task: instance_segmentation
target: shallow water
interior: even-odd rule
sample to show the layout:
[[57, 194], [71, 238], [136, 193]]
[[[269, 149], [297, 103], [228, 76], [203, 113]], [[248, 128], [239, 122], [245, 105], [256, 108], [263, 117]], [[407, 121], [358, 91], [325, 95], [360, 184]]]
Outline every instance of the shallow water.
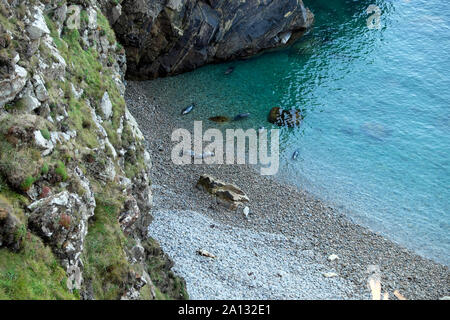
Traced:
[[[305, 117], [300, 128], [281, 130], [281, 166], [278, 177], [305, 189], [345, 210], [354, 220], [423, 255], [450, 266], [450, 91], [450, 58], [450, 10], [445, 0], [418, 1], [338, 1], [315, 0], [305, 2], [317, 16], [315, 26], [306, 36], [287, 48], [270, 52], [248, 60], [219, 65], [211, 65], [183, 75], [151, 81], [149, 86], [154, 94], [170, 101], [172, 111], [178, 113], [192, 102], [196, 102], [196, 109], [181, 120], [188, 126], [194, 120], [204, 120], [204, 126], [224, 128], [233, 127], [251, 128], [272, 127], [267, 121], [268, 111], [275, 106], [300, 109]], [[209, 117], [220, 115], [232, 117], [243, 112], [251, 112], [251, 118], [221, 126], [207, 121]], [[373, 3], [381, 9], [380, 29], [368, 29], [366, 19], [371, 15], [366, 13], [366, 8]], [[223, 73], [231, 65], [236, 69], [229, 76]], [[296, 149], [300, 152], [296, 162], [290, 158]]]

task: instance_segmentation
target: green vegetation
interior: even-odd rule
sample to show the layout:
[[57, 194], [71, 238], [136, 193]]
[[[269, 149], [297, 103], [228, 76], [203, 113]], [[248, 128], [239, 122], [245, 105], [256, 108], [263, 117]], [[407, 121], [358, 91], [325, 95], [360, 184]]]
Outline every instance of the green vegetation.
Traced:
[[156, 240], [149, 238], [144, 244], [145, 249], [153, 254], [147, 259], [147, 271], [156, 287], [155, 293], [157, 297], [156, 298], [160, 300], [181, 299], [188, 299], [188, 295], [183, 281], [174, 275], [168, 264], [168, 259], [161, 249]]
[[49, 166], [47, 162], [44, 162], [44, 163], [41, 169], [41, 174], [44, 175], [48, 174], [49, 170]]
[[33, 184], [36, 180], [37, 179], [31, 176], [28, 176], [22, 183], [20, 187], [21, 187], [21, 190], [26, 191], [30, 189]]
[[[84, 96], [89, 97], [93, 107], [96, 108], [101, 100], [105, 91], [107, 91], [111, 100], [113, 107], [113, 116], [111, 121], [103, 123], [112, 144], [117, 148], [121, 149], [121, 144], [116, 131], [120, 124], [120, 118], [124, 114], [125, 106], [125, 102], [118, 89], [113, 77], [113, 70], [104, 67], [101, 62], [99, 55], [95, 48], [82, 49], [80, 33], [76, 30], [64, 29], [61, 39], [59, 36], [53, 21], [47, 16], [46, 21], [51, 31], [51, 34], [58, 49], [66, 61], [72, 75], [71, 82], [84, 90]], [[91, 115], [89, 108], [83, 100], [72, 99], [70, 90], [66, 89], [66, 97], [64, 103], [69, 104], [69, 122], [80, 134], [78, 138], [81, 143], [86, 145], [91, 148], [95, 148], [99, 144], [96, 140], [97, 135], [95, 125], [93, 125]], [[99, 26], [104, 32], [111, 44], [116, 43], [115, 36], [106, 18], [98, 11], [97, 21]], [[61, 103], [55, 95], [49, 94], [54, 99], [53, 103]], [[55, 83], [55, 87], [61, 87], [62, 83]], [[82, 11], [82, 17], [87, 14]]]
[[62, 269], [52, 253], [49, 247], [45, 246], [40, 238], [29, 233], [25, 235], [24, 248], [18, 253], [14, 253], [5, 248], [0, 249], [0, 300], [7, 299], [75, 299], [80, 298], [67, 290], [66, 279], [65, 271]]
[[62, 161], [59, 160], [57, 163], [56, 170], [55, 168], [55, 173], [61, 177], [63, 181], [65, 181], [69, 178], [68, 177], [67, 171], [65, 165]]
[[124, 289], [122, 286], [127, 275], [128, 265], [124, 251], [127, 240], [120, 228], [118, 221], [118, 212], [120, 204], [117, 200], [105, 200], [104, 195], [99, 195], [96, 199], [97, 204], [94, 219], [89, 226], [89, 232], [85, 241], [85, 251], [83, 255], [83, 260], [85, 264], [84, 278], [92, 284], [95, 299], [117, 299], [119, 295]]
[[40, 131], [42, 135], [46, 140], [50, 140], [51, 136], [49, 130], [45, 128], [46, 129], [41, 129]]

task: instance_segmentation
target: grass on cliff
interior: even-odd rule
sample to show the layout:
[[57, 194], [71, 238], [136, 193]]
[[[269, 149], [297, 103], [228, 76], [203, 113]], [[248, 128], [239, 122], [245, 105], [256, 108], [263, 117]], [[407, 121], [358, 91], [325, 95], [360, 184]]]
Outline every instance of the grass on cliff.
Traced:
[[[75, 299], [80, 298], [75, 294], [71, 293], [66, 286], [66, 274], [53, 254], [50, 248], [44, 244], [40, 238], [26, 231], [25, 224], [18, 235], [23, 238], [23, 246], [19, 252], [12, 252], [6, 248], [0, 248], [0, 300], [37, 299]], [[24, 224], [26, 218], [22, 208], [27, 202], [26, 198], [16, 193], [10, 189], [2, 179], [0, 179], [0, 203], [6, 203], [8, 207], [12, 208], [15, 216]]]
[[[89, 98], [94, 108], [98, 108], [104, 93], [107, 91], [113, 106], [113, 113], [111, 121], [107, 121], [102, 124], [107, 132], [111, 143], [118, 149], [122, 148], [116, 131], [119, 127], [120, 123], [120, 118], [123, 116], [125, 108], [125, 102], [118, 89], [113, 77], [113, 70], [102, 65], [97, 49], [92, 47], [85, 50], [81, 45], [82, 40], [78, 30], [74, 30], [64, 29], [60, 38], [52, 20], [47, 17], [46, 21], [54, 41], [58, 49], [64, 58], [68, 66], [70, 72], [73, 76], [71, 82], [84, 90], [82, 98]], [[93, 125], [90, 129], [85, 127], [80, 129], [80, 123], [85, 123], [90, 121], [86, 118], [90, 115], [82, 99], [75, 101], [71, 98], [70, 105], [69, 116], [77, 130], [84, 131], [96, 130]], [[114, 45], [116, 41], [114, 33], [105, 17], [98, 11], [97, 20], [100, 33], [107, 37], [110, 44]], [[88, 144], [92, 144], [92, 140], [84, 139]], [[84, 10], [81, 15], [85, 14]]]
[[66, 277], [65, 272], [61, 267], [51, 251], [49, 247], [45, 246], [40, 238], [31, 234], [28, 234], [24, 243], [24, 248], [18, 253], [14, 253], [5, 248], [0, 249], [0, 300], [35, 299], [48, 299], [52, 300], [57, 299], [75, 299], [80, 298], [75, 294], [71, 293], [66, 286]]
[[97, 299], [106, 299], [108, 300], [117, 299], [124, 289], [122, 285], [127, 275], [128, 265], [124, 250], [127, 241], [118, 223], [118, 216], [120, 203], [116, 200], [104, 198], [103, 196], [96, 197], [96, 204], [95, 215], [89, 225], [89, 231], [85, 240], [85, 250], [83, 254], [83, 260], [85, 264], [84, 276], [86, 281], [90, 282], [92, 286], [94, 297]]

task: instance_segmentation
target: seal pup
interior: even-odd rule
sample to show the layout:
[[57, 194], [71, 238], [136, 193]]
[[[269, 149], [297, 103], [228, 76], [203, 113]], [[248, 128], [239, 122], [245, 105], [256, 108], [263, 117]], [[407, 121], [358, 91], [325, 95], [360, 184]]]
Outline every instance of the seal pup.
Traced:
[[235, 67], [232, 66], [228, 68], [224, 73], [225, 75], [229, 75], [230, 74], [234, 71]]
[[238, 121], [249, 117], [250, 115], [250, 113], [244, 113], [236, 115], [233, 119], [233, 121]]
[[180, 114], [185, 115], [189, 113], [194, 109], [195, 105], [196, 104], [192, 104], [181, 111], [183, 112]]

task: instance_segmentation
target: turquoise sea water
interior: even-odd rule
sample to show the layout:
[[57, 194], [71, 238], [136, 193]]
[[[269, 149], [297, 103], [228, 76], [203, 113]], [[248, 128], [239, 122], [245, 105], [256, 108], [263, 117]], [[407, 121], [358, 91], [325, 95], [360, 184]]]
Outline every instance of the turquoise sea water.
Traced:
[[[281, 166], [278, 178], [293, 183], [344, 210], [354, 220], [423, 255], [450, 266], [450, 12], [450, 8], [445, 0], [351, 1], [305, 0], [305, 4], [316, 14], [315, 26], [306, 36], [287, 48], [266, 53], [248, 60], [218, 65], [211, 65], [183, 75], [152, 81], [151, 87], [155, 94], [170, 97], [175, 113], [192, 102], [196, 102], [196, 110], [182, 119], [187, 122], [219, 115], [231, 116], [243, 112], [251, 112], [250, 119], [221, 126], [246, 128], [273, 127], [267, 121], [268, 111], [275, 106], [301, 109], [305, 118], [300, 128], [281, 130]], [[365, 11], [370, 4], [376, 4], [381, 10], [380, 29], [368, 29], [366, 20], [370, 15]], [[231, 65], [236, 70], [227, 77], [224, 72]], [[296, 149], [300, 152], [296, 162], [290, 158]], [[210, 127], [218, 126], [209, 122]]]

